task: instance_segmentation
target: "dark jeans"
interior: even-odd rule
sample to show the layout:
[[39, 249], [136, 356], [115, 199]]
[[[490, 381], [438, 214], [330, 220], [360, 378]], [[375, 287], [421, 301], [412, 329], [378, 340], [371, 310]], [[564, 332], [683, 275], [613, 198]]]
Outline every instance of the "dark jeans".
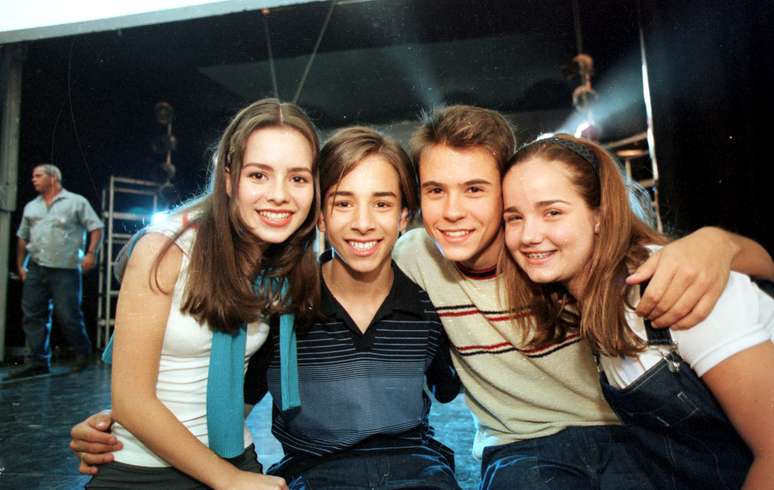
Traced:
[[[172, 467], [146, 467], [130, 465], [117, 462], [112, 462], [99, 466], [99, 472], [85, 485], [86, 489], [125, 489], [148, 488], [170, 490], [201, 490], [210, 488]], [[262, 466], [258, 461], [254, 445], [250, 445], [241, 455], [226, 460], [241, 470], [261, 474]]]
[[29, 261], [26, 279], [23, 284], [22, 301], [23, 323], [30, 364], [49, 366], [51, 354], [50, 346], [51, 316], [52, 309], [68, 341], [78, 356], [88, 356], [91, 351], [91, 343], [87, 334], [81, 309], [82, 282], [80, 269], [64, 269], [44, 267]]
[[[302, 471], [300, 476], [294, 475], [276, 475], [285, 477], [291, 490], [319, 490], [408, 489], [434, 489], [443, 490], [460, 488], [455, 478], [453, 469], [444, 456], [430, 448], [419, 447], [409, 452], [392, 454], [381, 452], [373, 454], [351, 453], [325, 461]], [[273, 473], [271, 468], [268, 473]]]
[[482, 472], [481, 489], [576, 489], [648, 489], [653, 488], [627, 449], [630, 435], [626, 428], [621, 426], [593, 426], [589, 427], [570, 427], [550, 436], [498, 446], [485, 447], [482, 459]]

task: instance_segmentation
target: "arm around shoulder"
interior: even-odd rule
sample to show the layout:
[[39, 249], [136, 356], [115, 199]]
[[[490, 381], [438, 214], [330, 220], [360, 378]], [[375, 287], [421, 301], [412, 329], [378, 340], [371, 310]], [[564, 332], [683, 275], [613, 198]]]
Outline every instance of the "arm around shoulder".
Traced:
[[737, 272], [743, 273], [758, 278], [774, 280], [774, 262], [769, 254], [763, 246], [751, 239], [732, 233], [724, 231], [738, 250], [734, 257], [732, 264], [732, 269]]
[[774, 274], [774, 264], [766, 251], [754, 241], [714, 227], [705, 227], [667, 245], [661, 250], [655, 253], [632, 274], [627, 279], [627, 284], [637, 284], [650, 279], [650, 283], [636, 310], [639, 315], [650, 318], [657, 327], [687, 328], [695, 325], [709, 315], [725, 287], [731, 269], [750, 275], [766, 277]]

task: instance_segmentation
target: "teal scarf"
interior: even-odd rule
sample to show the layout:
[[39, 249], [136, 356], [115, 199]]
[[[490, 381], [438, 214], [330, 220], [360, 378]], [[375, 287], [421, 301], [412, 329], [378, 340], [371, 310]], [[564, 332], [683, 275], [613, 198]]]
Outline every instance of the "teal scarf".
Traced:
[[[231, 458], [240, 455], [244, 450], [243, 430], [244, 424], [244, 360], [246, 344], [246, 328], [243, 324], [234, 334], [217, 331], [213, 334], [208, 375], [207, 396], [207, 422], [210, 448], [223, 458]], [[280, 318], [280, 332], [279, 347], [280, 351], [281, 405], [283, 411], [299, 407], [300, 399], [298, 382], [297, 349], [293, 314], [283, 314]], [[102, 355], [103, 362], [112, 363], [113, 336], [112, 335]], [[282, 296], [286, 295], [287, 285], [285, 280], [282, 287]], [[256, 283], [256, 289], [265, 282], [260, 278]]]

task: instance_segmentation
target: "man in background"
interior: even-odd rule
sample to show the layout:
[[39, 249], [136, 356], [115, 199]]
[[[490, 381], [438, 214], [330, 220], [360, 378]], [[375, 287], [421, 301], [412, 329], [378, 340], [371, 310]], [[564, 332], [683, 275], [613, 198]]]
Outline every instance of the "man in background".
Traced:
[[[103, 224], [87, 200], [82, 196], [69, 192], [62, 187], [61, 171], [52, 164], [40, 164], [33, 169], [32, 182], [38, 196], [25, 206], [21, 223], [17, 233], [17, 270], [23, 284], [22, 299], [23, 326], [28, 354], [25, 365], [7, 376], [7, 380], [49, 373], [51, 353], [50, 346], [51, 316], [52, 309], [75, 354], [74, 370], [79, 371], [86, 367], [91, 350], [91, 343], [87, 333], [81, 308], [82, 288], [82, 274], [95, 267], [97, 250], [101, 240]], [[88, 246], [82, 254], [84, 231], [88, 233]]]

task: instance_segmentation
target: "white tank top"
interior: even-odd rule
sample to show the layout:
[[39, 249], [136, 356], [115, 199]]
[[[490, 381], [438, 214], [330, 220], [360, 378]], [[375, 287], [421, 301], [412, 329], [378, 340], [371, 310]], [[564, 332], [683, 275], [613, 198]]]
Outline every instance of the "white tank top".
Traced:
[[[208, 445], [206, 406], [207, 382], [213, 331], [206, 325], [200, 324], [192, 317], [180, 311], [187, 275], [190, 256], [195, 236], [195, 230], [190, 228], [174, 242], [183, 252], [179, 275], [173, 291], [172, 302], [162, 346], [156, 392], [158, 398], [177, 418], [186, 428], [204, 444]], [[151, 467], [165, 467], [170, 465], [151, 451], [120, 424], [114, 423], [113, 433], [123, 444], [123, 449], [115, 453], [115, 460], [127, 464]], [[269, 325], [262, 321], [248, 324], [244, 364], [246, 369], [249, 358], [265, 341], [269, 332]], [[161, 233], [171, 238], [186, 220], [186, 215], [176, 215], [159, 224], [150, 225], [149, 232]], [[251, 434], [245, 425], [244, 432], [245, 448], [252, 444]]]

